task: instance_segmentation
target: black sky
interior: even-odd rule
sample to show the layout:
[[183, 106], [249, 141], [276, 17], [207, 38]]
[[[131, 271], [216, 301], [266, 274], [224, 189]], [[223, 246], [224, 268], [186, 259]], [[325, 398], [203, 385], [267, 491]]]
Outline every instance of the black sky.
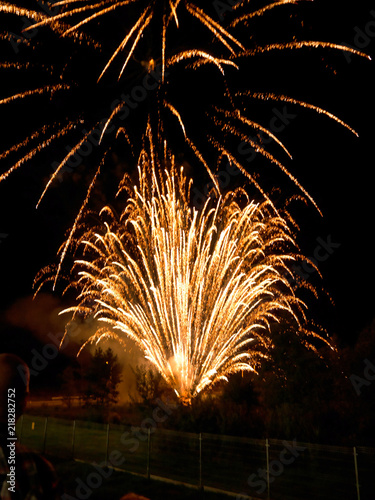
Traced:
[[[373, 148], [375, 133], [374, 63], [354, 56], [347, 57], [340, 51], [305, 51], [303, 59], [297, 57], [298, 67], [293, 66], [293, 58], [280, 52], [277, 61], [266, 57], [261, 68], [265, 83], [270, 82], [270, 86], [323, 107], [338, 115], [359, 132], [359, 138], [326, 117], [301, 109], [279, 136], [293, 154], [293, 162], [287, 166], [316, 201], [324, 216], [320, 217], [312, 205], [299, 209], [295, 215], [301, 227], [300, 241], [303, 252], [310, 257], [324, 254], [324, 259], [318, 264], [323, 276], [322, 285], [330, 294], [336, 306], [329, 306], [326, 300], [310, 306], [318, 322], [349, 342], [353, 342], [360, 330], [374, 318], [374, 267], [373, 232], [375, 211], [373, 200], [374, 183], [373, 179], [374, 157]], [[67, 229], [73, 220], [85, 182], [84, 175], [67, 178], [54, 188], [39, 210], [35, 211], [35, 205], [46, 179], [44, 170], [34, 163], [25, 166], [0, 185], [0, 317], [3, 332], [10, 328], [5, 319], [5, 313], [16, 300], [32, 293], [32, 281], [39, 269], [52, 261]], [[346, 44], [375, 56], [375, 9], [370, 2], [347, 2], [318, 0], [301, 9], [299, 23], [303, 17], [305, 38], [317, 39]], [[9, 146], [9, 138], [17, 135], [26, 122], [33, 119], [26, 101], [14, 112], [4, 111], [2, 123], [1, 150]], [[4, 72], [0, 82], [0, 96], [5, 97], [9, 91], [9, 83]], [[333, 242], [328, 255], [321, 250], [322, 242]], [[274, 18], [273, 33], [282, 32], [283, 26]], [[265, 181], [272, 185], [274, 169], [269, 168]], [[8, 18], [1, 17], [2, 27]]]

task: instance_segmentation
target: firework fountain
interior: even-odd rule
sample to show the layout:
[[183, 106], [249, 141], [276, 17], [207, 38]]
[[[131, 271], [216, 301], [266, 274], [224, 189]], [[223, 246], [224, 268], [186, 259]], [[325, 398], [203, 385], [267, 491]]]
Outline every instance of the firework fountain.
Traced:
[[[134, 187], [123, 212], [118, 220], [108, 206], [101, 211], [102, 224], [96, 230], [84, 223], [82, 234], [73, 242], [76, 249], [75, 261], [71, 275], [77, 278], [68, 284], [68, 288], [78, 289], [78, 305], [61, 312], [81, 317], [95, 317], [101, 326], [83, 345], [112, 337], [125, 345], [128, 338], [134, 341], [182, 402], [187, 404], [203, 390], [239, 371], [256, 371], [261, 359], [268, 356], [272, 350], [272, 327], [283, 318], [293, 322], [296, 335], [309, 347], [315, 349], [312, 341], [323, 337], [306, 328], [305, 305], [296, 295], [291, 284], [294, 277], [289, 265], [299, 257], [287, 220], [279, 215], [270, 200], [258, 204], [249, 201], [243, 189], [214, 200], [209, 197], [201, 211], [190, 206], [190, 184], [170, 153], [167, 157], [168, 169], [163, 170], [145, 150], [139, 162], [139, 186]], [[43, 283], [47, 278], [48, 274], [41, 277]]]
[[[240, 0], [233, 8], [225, 25], [213, 19], [212, 6], [200, 1], [176, 0], [59, 0], [50, 14], [0, 1], [0, 12], [32, 21], [29, 29], [46, 31], [54, 44], [54, 64], [37, 41], [22, 39], [27, 54], [35, 61], [35, 54], [47, 55], [46, 61], [3, 62], [1, 70], [18, 71], [25, 76], [35, 66], [47, 79], [43, 85], [25, 89], [26, 78], [18, 78], [20, 89], [0, 99], [1, 106], [10, 106], [24, 99], [41, 102], [45, 99], [54, 110], [53, 120], [40, 104], [32, 115], [38, 118], [38, 127], [0, 155], [0, 160], [12, 163], [0, 175], [0, 182], [51, 146], [72, 143], [45, 185], [38, 206], [52, 184], [92, 135], [98, 131], [97, 156], [84, 200], [60, 252], [60, 261], [51, 278], [50, 268], [36, 278], [43, 283], [52, 279], [55, 286], [67, 256], [74, 255], [73, 279], [68, 286], [78, 288], [78, 305], [65, 311], [84, 317], [95, 316], [102, 326], [87, 342], [113, 337], [123, 343], [128, 337], [135, 342], [183, 402], [187, 403], [204, 389], [238, 371], [256, 371], [260, 361], [272, 351], [272, 326], [284, 319], [293, 321], [296, 334], [309, 347], [314, 349], [314, 339], [326, 340], [306, 327], [305, 303], [297, 297], [290, 264], [299, 257], [290, 216], [277, 209], [252, 172], [245, 169], [233, 146], [237, 140], [246, 141], [257, 153], [282, 170], [315, 206], [314, 201], [285, 166], [264, 143], [270, 142], [291, 158], [286, 147], [272, 131], [247, 115], [248, 101], [281, 101], [326, 115], [356, 135], [356, 131], [334, 114], [316, 105], [287, 95], [250, 89], [233, 89], [228, 82], [237, 81], [244, 61], [267, 53], [321, 48], [343, 51], [366, 57], [361, 51], [345, 46], [317, 40], [297, 40], [257, 45], [243, 35], [255, 20], [278, 8], [295, 8], [299, 0], [274, 1], [254, 11], [248, 0]], [[127, 146], [138, 166], [139, 179], [118, 219], [107, 205], [99, 214], [102, 221], [98, 228], [88, 225], [87, 214], [91, 197], [104, 170], [108, 152], [118, 140]], [[193, 208], [190, 198], [190, 184], [175, 158], [187, 149], [212, 180], [213, 193], [202, 208]], [[229, 161], [255, 186], [262, 201], [258, 203], [249, 200], [244, 190], [222, 194], [215, 173], [222, 161]], [[125, 123], [122, 117], [128, 105], [127, 98], [117, 98], [155, 73], [157, 67], [161, 70], [153, 94], [145, 95], [137, 111]], [[179, 94], [179, 78], [193, 75], [197, 95], [201, 86], [201, 71], [208, 69], [212, 84], [212, 98], [202, 109], [188, 93]], [[113, 34], [110, 46], [102, 33], [102, 25]], [[128, 179], [126, 173], [117, 186], [121, 192]], [[124, 17], [121, 29], [117, 32], [119, 15]], [[173, 144], [178, 128], [180, 141]]]

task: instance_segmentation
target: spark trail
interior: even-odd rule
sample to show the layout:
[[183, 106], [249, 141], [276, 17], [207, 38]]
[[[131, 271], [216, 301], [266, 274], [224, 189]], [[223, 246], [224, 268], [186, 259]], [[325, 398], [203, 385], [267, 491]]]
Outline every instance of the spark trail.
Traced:
[[[209, 199], [201, 211], [190, 207], [190, 184], [171, 156], [163, 163], [169, 167], [162, 173], [162, 165], [156, 165], [152, 153], [143, 152], [139, 165], [139, 186], [134, 188], [121, 217], [117, 219], [107, 206], [102, 212], [103, 223], [98, 231], [87, 226], [75, 242], [76, 255], [72, 273], [77, 279], [68, 286], [78, 290], [77, 305], [61, 312], [83, 317], [95, 317], [101, 326], [85, 344], [113, 338], [124, 344], [126, 339], [132, 339], [184, 404], [188, 404], [202, 391], [240, 371], [256, 371], [262, 359], [269, 356], [273, 346], [272, 339], [273, 326], [286, 319], [293, 322], [296, 334], [309, 347], [314, 349], [313, 339], [324, 338], [306, 328], [305, 305], [297, 296], [292, 286], [290, 266], [298, 257], [289, 224], [267, 200], [260, 204], [249, 202], [244, 192], [229, 194], [216, 200]], [[242, 194], [246, 201], [243, 207], [239, 202]]]
[[[28, 41], [30, 48], [30, 59], [23, 62], [4, 61], [0, 66], [3, 71], [19, 70], [19, 89], [12, 95], [0, 96], [0, 106], [14, 106], [20, 100], [46, 99], [29, 119], [43, 117], [45, 108], [54, 110], [53, 115], [58, 114], [52, 125], [51, 113], [16, 144], [0, 154], [0, 160], [6, 157], [9, 162], [17, 155], [13, 164], [0, 171], [0, 181], [29, 161], [37, 161], [36, 157], [63, 136], [69, 147], [47, 184], [48, 188], [84, 143], [85, 130], [98, 130], [102, 132], [94, 163], [101, 164], [104, 153], [115, 143], [126, 140], [137, 159], [149, 122], [153, 123], [155, 137], [159, 146], [166, 139], [170, 142], [171, 131], [178, 125], [182, 133], [176, 152], [187, 145], [197, 160], [207, 170], [216, 188], [217, 182], [206, 158], [206, 150], [197, 146], [203, 137], [202, 130], [211, 130], [204, 139], [206, 149], [214, 147], [218, 160], [226, 150], [229, 160], [242, 164], [233, 149], [232, 143], [262, 131], [290, 157], [290, 153], [272, 131], [245, 114], [243, 98], [281, 100], [326, 115], [355, 134], [355, 130], [331, 112], [311, 103], [281, 94], [262, 93], [251, 83], [252, 90], [232, 91], [228, 82], [228, 74], [241, 73], [243, 61], [272, 52], [280, 54], [286, 51], [298, 52], [309, 49], [343, 51], [369, 58], [365, 53], [345, 46], [324, 41], [304, 40], [256, 45], [248, 36], [256, 20], [278, 9], [297, 8], [301, 2], [297, 0], [270, 1], [260, 8], [255, 8], [246, 0], [235, 3], [228, 24], [216, 22], [212, 4], [197, 0], [71, 0], [61, 0], [54, 3], [50, 14], [17, 5], [16, 1], [0, 2], [0, 12], [10, 16], [29, 19], [31, 23], [24, 31], [38, 31], [38, 36]], [[129, 93], [129, 82], [141, 82], [145, 72], [153, 72], [156, 64], [162, 69], [158, 87], [146, 96], [144, 110], [132, 113], [142, 125], [136, 137], [131, 133], [135, 127], [132, 118], [122, 121], [126, 103], [118, 94], [126, 93], [111, 80], [118, 77]], [[208, 65], [213, 68], [212, 88], [217, 87], [219, 74], [224, 93], [206, 102], [204, 111], [191, 96], [199, 95], [202, 82], [199, 71]], [[250, 144], [262, 156], [282, 170], [308, 196], [289, 171], [285, 164], [259, 142], [254, 142]], [[183, 83], [173, 76], [180, 73], [181, 67], [196, 74], [195, 88], [177, 95], [170, 91]], [[35, 66], [42, 69], [47, 81], [35, 88], [27, 88], [28, 74]], [[38, 57], [46, 34], [55, 36], [52, 40], [55, 58], [44, 61]], [[255, 177], [241, 165], [241, 170], [248, 178]], [[114, 130], [113, 135], [104, 136], [110, 125]], [[96, 179], [97, 167], [93, 166], [91, 180]], [[195, 113], [187, 114], [186, 100]], [[118, 17], [125, 20], [120, 29], [117, 21]], [[85, 52], [86, 46], [92, 51], [88, 56]], [[84, 198], [82, 207], [88, 202]], [[35, 144], [37, 136], [40, 144]], [[38, 204], [45, 194], [44, 190]]]

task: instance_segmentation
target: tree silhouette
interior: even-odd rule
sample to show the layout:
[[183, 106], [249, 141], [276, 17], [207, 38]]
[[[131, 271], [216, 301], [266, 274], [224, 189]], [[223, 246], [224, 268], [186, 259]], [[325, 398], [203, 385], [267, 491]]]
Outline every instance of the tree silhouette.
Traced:
[[122, 379], [122, 367], [118, 361], [118, 358], [110, 347], [105, 351], [99, 346], [95, 351], [85, 376], [87, 383], [84, 397], [87, 405], [108, 407], [116, 403], [119, 395], [118, 386]]
[[136, 385], [137, 391], [140, 397], [143, 404], [151, 404], [158, 397], [160, 397], [163, 391], [163, 380], [161, 374], [154, 369], [146, 367], [142, 365], [137, 366], [133, 369], [136, 379]]

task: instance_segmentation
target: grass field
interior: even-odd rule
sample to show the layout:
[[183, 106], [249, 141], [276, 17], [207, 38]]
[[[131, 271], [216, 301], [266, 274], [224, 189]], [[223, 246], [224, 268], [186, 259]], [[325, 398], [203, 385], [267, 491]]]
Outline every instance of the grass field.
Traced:
[[[229, 436], [206, 434], [199, 435], [154, 427], [148, 436], [147, 428], [104, 424], [25, 415], [22, 421], [17, 424], [17, 431], [23, 445], [63, 460], [58, 461], [58, 467], [71, 491], [78, 487], [74, 482], [78, 478], [82, 482], [90, 473], [88, 468], [97, 465], [90, 478], [101, 483], [87, 497], [70, 495], [74, 498], [117, 498], [105, 493], [107, 488], [116, 492], [138, 491], [145, 496], [151, 492], [151, 500], [161, 498], [200, 498], [199, 485], [222, 492], [230, 492], [234, 497], [242, 492], [250, 497], [263, 499], [267, 497], [266, 484], [267, 463], [271, 499], [276, 500], [286, 499], [321, 500], [357, 500], [356, 478], [354, 464], [353, 448], [297, 443], [271, 439], [267, 441]], [[375, 450], [362, 447], [357, 449], [357, 457], [361, 500], [374, 500], [373, 471], [375, 467]], [[168, 492], [180, 486], [167, 484], [168, 480], [192, 486], [182, 489], [178, 496], [165, 496], [164, 489]], [[99, 470], [106, 470], [106, 460], [117, 470], [107, 479], [97, 476]], [[147, 481], [146, 477], [159, 478], [164, 482]], [[211, 498], [221, 498], [217, 492]], [[73, 458], [87, 463], [78, 464]]]
[[[201, 492], [196, 489], [184, 487], [180, 485], [172, 484], [156, 480], [148, 480], [142, 477], [114, 470], [110, 477], [101, 481], [98, 478], [96, 488], [94, 487], [93, 474], [97, 479], [98, 475], [97, 470], [90, 464], [73, 461], [64, 461], [53, 458], [49, 458], [53, 463], [66, 493], [75, 498], [80, 498], [77, 494], [77, 487], [81, 486], [80, 493], [88, 493], [90, 500], [118, 500], [127, 493], [131, 492], [136, 493], [152, 500], [228, 500], [228, 496], [208, 491]], [[87, 491], [82, 486], [82, 482], [87, 486]]]
[[[40, 417], [25, 415], [22, 424], [22, 433], [19, 425], [18, 434], [21, 435], [22, 443], [29, 447], [52, 456], [68, 459], [77, 459], [90, 463], [102, 464], [108, 459], [115, 467], [134, 474], [151, 475], [185, 483], [197, 488], [202, 480], [205, 486], [235, 492], [245, 488], [249, 469], [265, 465], [265, 452], [264, 445], [261, 441], [245, 439], [203, 435], [203, 443], [201, 452], [197, 434], [158, 429], [151, 433], [149, 443], [147, 432], [141, 429], [136, 430], [128, 426], [111, 425], [109, 434], [107, 425], [90, 422], [73, 422], [60, 419]], [[252, 453], [249, 453], [249, 444], [253, 444]], [[112, 462], [112, 456], [116, 457], [116, 462]]]

